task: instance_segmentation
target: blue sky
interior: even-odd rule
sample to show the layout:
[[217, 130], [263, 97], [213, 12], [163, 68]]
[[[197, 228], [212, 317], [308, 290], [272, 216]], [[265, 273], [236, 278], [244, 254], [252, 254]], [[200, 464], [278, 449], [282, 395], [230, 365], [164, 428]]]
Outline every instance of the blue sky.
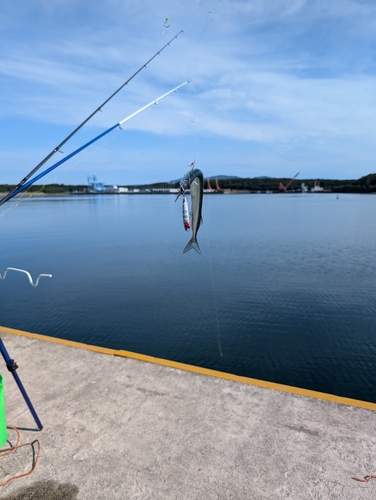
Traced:
[[[46, 176], [45, 183], [84, 184], [93, 172], [103, 183], [128, 185], [180, 179], [193, 159], [206, 176], [225, 174], [244, 177], [268, 176], [292, 177], [300, 171], [300, 178], [357, 178], [376, 171], [376, 64], [376, 3], [372, 0], [106, 0], [97, 3], [80, 0], [2, 0], [0, 25], [1, 41], [0, 71], [1, 93], [0, 120], [0, 183], [17, 183], [115, 90], [182, 29], [182, 34], [144, 69], [62, 149], [65, 155], [151, 101], [185, 81], [191, 82], [158, 105], [150, 108], [126, 123], [123, 131], [117, 131]], [[46, 166], [63, 158], [59, 152]], [[171, 26], [163, 27], [166, 16]]]

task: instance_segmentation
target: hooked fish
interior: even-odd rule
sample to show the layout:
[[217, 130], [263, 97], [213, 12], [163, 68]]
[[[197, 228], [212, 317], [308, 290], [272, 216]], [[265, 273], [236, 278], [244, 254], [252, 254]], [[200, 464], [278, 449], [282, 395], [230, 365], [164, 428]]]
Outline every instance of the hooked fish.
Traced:
[[190, 228], [189, 213], [188, 203], [184, 193], [183, 195], [182, 210], [184, 228], [187, 232]]
[[192, 237], [184, 249], [183, 253], [187, 252], [193, 248], [199, 255], [201, 252], [197, 239], [197, 233], [199, 228], [202, 223], [203, 184], [204, 185], [203, 173], [198, 169], [192, 169], [186, 176], [187, 183], [190, 187], [191, 199], [191, 219]]

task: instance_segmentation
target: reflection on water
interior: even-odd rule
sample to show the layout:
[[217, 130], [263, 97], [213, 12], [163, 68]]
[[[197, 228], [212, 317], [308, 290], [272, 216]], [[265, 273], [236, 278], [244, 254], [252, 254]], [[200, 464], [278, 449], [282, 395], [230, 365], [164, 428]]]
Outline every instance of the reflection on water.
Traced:
[[376, 301], [374, 251], [376, 232], [373, 216], [376, 197], [369, 195], [349, 195], [319, 194], [281, 195], [209, 195], [204, 197], [203, 224], [198, 234], [202, 254], [182, 252], [189, 238], [182, 225], [180, 204], [174, 204], [174, 197], [166, 195], [83, 196], [55, 198], [37, 198], [24, 202], [0, 218], [2, 245], [0, 273], [8, 266], [26, 269], [33, 275], [50, 272], [54, 277], [33, 289], [23, 275], [9, 275], [0, 285], [3, 326], [114, 348], [129, 350], [242, 375], [354, 398], [376, 402], [376, 388], [371, 374], [375, 352]]

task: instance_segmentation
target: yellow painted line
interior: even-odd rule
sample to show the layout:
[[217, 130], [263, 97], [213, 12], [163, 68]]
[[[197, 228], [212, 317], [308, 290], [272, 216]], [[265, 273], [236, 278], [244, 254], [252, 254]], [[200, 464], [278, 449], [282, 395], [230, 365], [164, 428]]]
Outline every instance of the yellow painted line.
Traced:
[[0, 332], [3, 332], [17, 335], [35, 339], [52, 342], [57, 344], [61, 344], [67, 346], [79, 348], [101, 353], [106, 354], [113, 355], [118, 352], [117, 350], [105, 348], [63, 339], [42, 335], [14, 329], [0, 326]]
[[157, 364], [177, 369], [184, 370], [204, 375], [233, 381], [245, 384], [253, 385], [264, 388], [271, 389], [323, 400], [376, 411], [376, 404], [374, 403], [347, 398], [315, 391], [256, 379], [236, 375], [228, 373], [181, 363], [153, 357], [122, 350], [118, 350], [115, 354], [116, 355]]
[[8, 333], [64, 345], [66, 346], [79, 348], [109, 355], [113, 355], [151, 363], [176, 369], [188, 371], [202, 375], [209, 376], [260, 387], [327, 401], [361, 408], [376, 411], [376, 404], [369, 402], [343, 397], [296, 387], [245, 377], [187, 364], [181, 363], [123, 350], [110, 349], [91, 345], [28, 332], [0, 326], [0, 331]]

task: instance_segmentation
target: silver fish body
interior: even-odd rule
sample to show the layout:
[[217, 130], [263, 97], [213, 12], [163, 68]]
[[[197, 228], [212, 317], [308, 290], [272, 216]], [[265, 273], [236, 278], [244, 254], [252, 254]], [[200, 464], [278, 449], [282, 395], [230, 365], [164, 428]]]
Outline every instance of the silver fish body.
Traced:
[[189, 171], [186, 177], [190, 189], [191, 199], [191, 219], [192, 237], [184, 249], [183, 253], [187, 252], [193, 248], [199, 255], [201, 252], [197, 239], [197, 233], [202, 221], [203, 188], [204, 182], [203, 173], [198, 169], [194, 169]]

